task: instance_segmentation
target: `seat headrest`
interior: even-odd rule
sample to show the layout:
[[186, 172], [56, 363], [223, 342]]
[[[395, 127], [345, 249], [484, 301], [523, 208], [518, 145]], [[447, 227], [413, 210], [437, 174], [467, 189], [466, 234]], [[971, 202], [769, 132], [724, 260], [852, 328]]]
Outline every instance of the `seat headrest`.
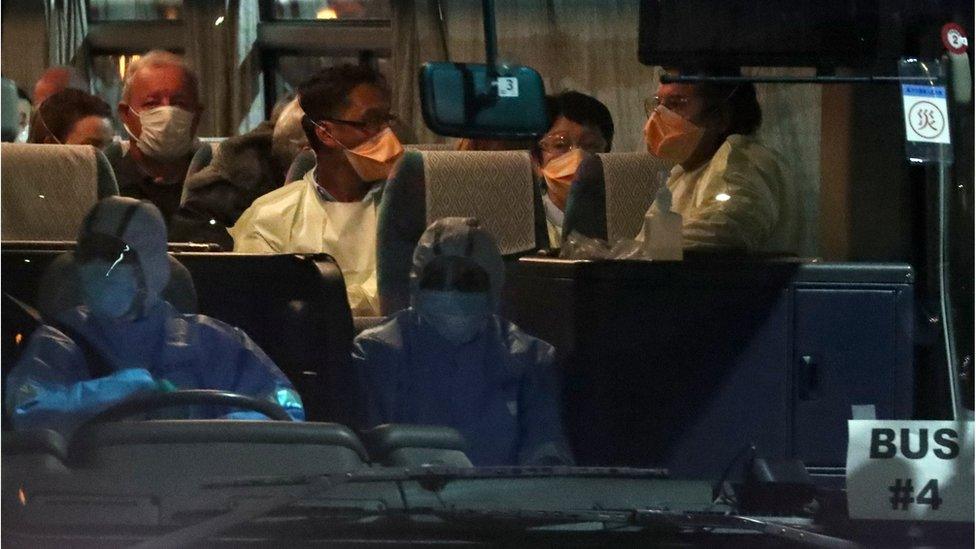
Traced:
[[531, 158], [529, 151], [423, 151], [424, 177], [426, 184], [426, 221], [428, 225], [436, 220], [447, 217], [472, 217], [478, 219], [482, 225], [495, 239], [503, 256], [536, 250], [534, 183]]

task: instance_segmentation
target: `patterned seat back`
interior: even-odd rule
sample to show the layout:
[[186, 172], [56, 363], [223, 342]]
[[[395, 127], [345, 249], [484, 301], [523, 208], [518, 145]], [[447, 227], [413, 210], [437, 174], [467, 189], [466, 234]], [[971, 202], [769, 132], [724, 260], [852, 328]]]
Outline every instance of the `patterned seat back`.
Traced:
[[103, 154], [90, 145], [53, 145], [4, 143], [0, 149], [3, 190], [0, 201], [2, 214], [2, 240], [7, 241], [74, 241], [86, 214], [101, 197], [119, 194], [113, 170]]
[[643, 217], [652, 203], [658, 188], [665, 183], [671, 168], [671, 164], [647, 153], [606, 153], [598, 155], [602, 163], [606, 197], [607, 236], [610, 242], [625, 238], [634, 238], [642, 227]]
[[503, 255], [526, 252], [536, 248], [535, 217], [532, 164], [528, 151], [423, 151], [424, 177], [426, 184], [426, 224], [445, 217], [476, 217], [494, 237]]

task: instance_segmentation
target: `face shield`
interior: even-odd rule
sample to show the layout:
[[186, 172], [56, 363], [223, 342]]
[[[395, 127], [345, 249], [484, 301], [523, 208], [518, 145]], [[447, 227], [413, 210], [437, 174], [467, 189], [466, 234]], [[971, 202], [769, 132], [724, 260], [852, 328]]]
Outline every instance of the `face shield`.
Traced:
[[131, 198], [111, 197], [98, 203], [86, 219], [78, 239], [75, 255], [83, 301], [97, 318], [108, 320], [129, 320], [141, 318], [158, 299], [158, 295], [168, 279], [168, 259], [166, 255], [165, 225], [154, 206]]
[[412, 287], [411, 304], [423, 323], [431, 327], [451, 344], [459, 345], [475, 339], [484, 329], [493, 311], [500, 293], [504, 266], [496, 245], [488, 233], [481, 228], [476, 219], [446, 218], [432, 224], [421, 239], [415, 252], [413, 271], [411, 275]]

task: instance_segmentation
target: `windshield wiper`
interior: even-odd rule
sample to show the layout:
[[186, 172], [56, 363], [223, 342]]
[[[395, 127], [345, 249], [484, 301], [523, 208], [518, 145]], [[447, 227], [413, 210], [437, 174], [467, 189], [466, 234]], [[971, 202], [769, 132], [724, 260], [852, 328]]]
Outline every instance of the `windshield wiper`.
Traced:
[[[535, 467], [524, 466], [482, 467], [418, 466], [418, 467], [371, 469], [356, 470], [345, 473], [339, 476], [349, 476], [349, 482], [375, 482], [440, 480], [444, 481], [500, 478], [593, 478], [616, 479], [670, 479], [668, 469], [652, 469], [617, 467], [579, 467], [557, 466]], [[203, 488], [248, 487], [299, 485], [310, 484], [324, 475], [292, 475], [290, 476], [261, 476], [241, 477], [207, 482], [202, 484]]]
[[[678, 532], [683, 531], [708, 532], [716, 534], [749, 532], [784, 539], [797, 544], [830, 549], [854, 549], [861, 546], [853, 542], [784, 524], [771, 522], [730, 514], [687, 512], [647, 509], [623, 510], [530, 510], [519, 509], [505, 510], [466, 508], [434, 509], [428, 508], [421, 511], [446, 520], [512, 522], [525, 527], [539, 527], [588, 523], [614, 524], [617, 529], [621, 526], [654, 527]], [[421, 512], [417, 509], [410, 512]]]
[[[484, 467], [466, 468], [435, 466], [425, 466], [415, 468], [365, 469], [323, 476], [252, 477], [205, 483], [202, 488], [244, 487], [306, 485], [299, 493], [284, 494], [260, 500], [246, 502], [226, 513], [168, 533], [160, 537], [144, 541], [133, 547], [143, 549], [185, 546], [207, 538], [308, 498], [318, 496], [340, 485], [355, 482], [393, 482], [416, 481], [433, 490], [439, 490], [447, 483], [455, 480], [516, 478], [603, 478], [626, 479], [668, 479], [668, 471], [661, 469], [579, 467]], [[414, 510], [408, 508], [407, 512], [413, 514]]]

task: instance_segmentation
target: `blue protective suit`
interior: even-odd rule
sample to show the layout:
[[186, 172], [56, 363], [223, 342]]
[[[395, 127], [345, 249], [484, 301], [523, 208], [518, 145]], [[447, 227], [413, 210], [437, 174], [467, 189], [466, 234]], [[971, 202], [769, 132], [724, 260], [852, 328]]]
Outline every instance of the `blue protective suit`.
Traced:
[[496, 315], [490, 316], [486, 328], [473, 340], [458, 346], [450, 345], [411, 308], [397, 313], [384, 323], [361, 334], [354, 342], [353, 361], [366, 399], [364, 424], [368, 426], [390, 423], [444, 425], [457, 429], [467, 441], [467, 455], [474, 465], [571, 464], [572, 458], [563, 434], [560, 412], [560, 384], [554, 365], [554, 350], [552, 346], [523, 332], [515, 325]]
[[[290, 382], [263, 351], [241, 330], [206, 316], [180, 314], [167, 302], [159, 301], [140, 320], [115, 322], [99, 319], [82, 306], [66, 311], [57, 321], [84, 338], [113, 373], [93, 380], [82, 348], [60, 331], [50, 326], [43, 326], [33, 333], [23, 354], [7, 380], [6, 407], [16, 429], [49, 428], [68, 436], [82, 422], [115, 403], [133, 395], [156, 390], [157, 381], [167, 380], [180, 389], [207, 389], [227, 391], [279, 403], [295, 420], [304, 420], [303, 404]], [[192, 417], [205, 418], [263, 419], [264, 415], [254, 412], [235, 412], [219, 407], [193, 407]]]

